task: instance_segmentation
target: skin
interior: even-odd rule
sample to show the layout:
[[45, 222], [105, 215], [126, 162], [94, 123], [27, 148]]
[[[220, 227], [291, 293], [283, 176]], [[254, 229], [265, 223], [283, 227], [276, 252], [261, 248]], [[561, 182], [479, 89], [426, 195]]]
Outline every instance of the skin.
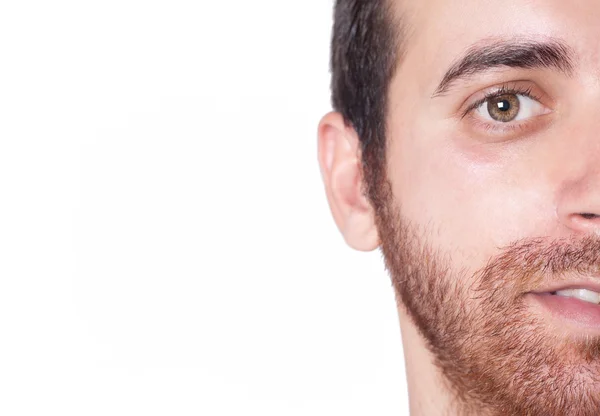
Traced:
[[[576, 372], [586, 379], [585, 392], [600, 393], [600, 363], [584, 359], [574, 344], [583, 339], [600, 346], [600, 329], [558, 320], [540, 305], [527, 301], [526, 293], [546, 287], [557, 276], [543, 276], [528, 280], [514, 272], [497, 296], [505, 301], [505, 310], [486, 310], [486, 304], [474, 295], [478, 272], [515, 242], [537, 238], [553, 241], [580, 241], [600, 235], [600, 218], [589, 214], [600, 215], [600, 24], [600, 2], [589, 0], [507, 0], [500, 2], [473, 0], [423, 0], [397, 6], [397, 12], [408, 16], [409, 27], [404, 56], [390, 85], [387, 120], [387, 178], [392, 192], [391, 209], [397, 214], [382, 219], [364, 193], [359, 141], [355, 131], [336, 112], [325, 115], [319, 126], [319, 161], [331, 212], [348, 245], [364, 252], [382, 247], [398, 294], [398, 307], [406, 362], [411, 415], [480, 414], [500, 414], [500, 404], [475, 395], [460, 394], [446, 374], [415, 316], [419, 311], [407, 304], [407, 297], [420, 292], [411, 289], [402, 294], [404, 268], [395, 253], [422, 245], [438, 253], [452, 273], [437, 275], [438, 280], [452, 282], [464, 303], [447, 306], [465, 309], [466, 326], [476, 335], [482, 321], [467, 321], [482, 311], [507, 323], [535, 319], [525, 334], [535, 335], [536, 345], [555, 352], [552, 363], [565, 374], [564, 387], [568, 389], [569, 372]], [[574, 70], [570, 75], [552, 68], [535, 69], [499, 68], [458, 82], [441, 96], [433, 96], [444, 74], [469, 47], [494, 39], [525, 39], [537, 40], [556, 39], [568, 46], [574, 55]], [[545, 113], [524, 119], [517, 130], [460, 112], [491, 89], [518, 81], [535, 92]], [[395, 238], [389, 230], [399, 223], [410, 224], [417, 237], [410, 239]], [[583, 390], [574, 390], [573, 397], [565, 396], [575, 406]], [[405, 263], [422, 264], [417, 256], [405, 256]], [[436, 329], [441, 318], [432, 316], [429, 329]], [[431, 273], [422, 272], [423, 279], [437, 278]], [[513, 402], [522, 386], [514, 386]], [[585, 409], [574, 410], [572, 414], [588, 414]], [[541, 387], [548, 380], [537, 374]], [[502, 274], [492, 274], [490, 279], [501, 279]]]

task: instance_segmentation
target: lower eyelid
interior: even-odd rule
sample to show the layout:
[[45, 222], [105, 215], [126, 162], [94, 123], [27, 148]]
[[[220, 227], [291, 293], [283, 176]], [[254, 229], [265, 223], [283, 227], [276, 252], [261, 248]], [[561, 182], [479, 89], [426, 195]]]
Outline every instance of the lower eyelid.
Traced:
[[542, 124], [549, 121], [547, 118], [548, 113], [532, 117], [519, 121], [507, 123], [492, 122], [492, 123], [478, 119], [475, 117], [469, 122], [470, 126], [469, 130], [473, 130], [472, 134], [476, 136], [479, 134], [483, 134], [489, 137], [494, 137], [498, 140], [493, 141], [506, 141], [513, 140], [518, 137], [522, 137], [527, 136], [537, 131], [542, 128]]

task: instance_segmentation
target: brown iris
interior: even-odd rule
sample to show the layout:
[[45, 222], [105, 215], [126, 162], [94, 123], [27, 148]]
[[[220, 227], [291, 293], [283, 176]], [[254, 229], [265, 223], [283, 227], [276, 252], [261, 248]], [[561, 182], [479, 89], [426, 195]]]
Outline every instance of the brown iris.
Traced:
[[514, 120], [519, 113], [520, 107], [520, 102], [516, 94], [504, 94], [488, 99], [488, 112], [493, 120], [506, 123]]

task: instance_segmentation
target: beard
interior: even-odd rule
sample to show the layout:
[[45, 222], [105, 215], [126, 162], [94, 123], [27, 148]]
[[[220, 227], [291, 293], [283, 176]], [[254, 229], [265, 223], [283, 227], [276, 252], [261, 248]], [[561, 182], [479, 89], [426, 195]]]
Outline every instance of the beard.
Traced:
[[565, 415], [580, 416], [600, 414], [600, 337], [568, 337], [554, 329], [528, 306], [526, 294], [539, 288], [542, 284], [566, 280], [565, 274], [598, 274], [600, 268], [600, 240], [595, 237], [566, 240], [555, 240], [544, 238], [520, 240], [503, 249], [478, 270], [466, 270], [453, 262], [452, 255], [431, 245], [427, 240], [427, 233], [402, 217], [398, 206], [394, 204], [390, 184], [386, 183], [380, 190], [374, 203], [385, 262], [399, 300], [425, 341], [448, 391], [453, 394], [454, 414], [531, 415]]

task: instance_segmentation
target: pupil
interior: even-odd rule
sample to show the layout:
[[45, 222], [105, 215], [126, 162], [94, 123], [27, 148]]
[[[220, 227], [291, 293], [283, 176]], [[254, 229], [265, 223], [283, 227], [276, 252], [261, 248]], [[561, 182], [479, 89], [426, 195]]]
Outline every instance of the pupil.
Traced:
[[497, 103], [497, 106], [498, 110], [505, 112], [509, 110], [510, 108], [510, 102], [509, 104], [508, 100], [502, 100]]

